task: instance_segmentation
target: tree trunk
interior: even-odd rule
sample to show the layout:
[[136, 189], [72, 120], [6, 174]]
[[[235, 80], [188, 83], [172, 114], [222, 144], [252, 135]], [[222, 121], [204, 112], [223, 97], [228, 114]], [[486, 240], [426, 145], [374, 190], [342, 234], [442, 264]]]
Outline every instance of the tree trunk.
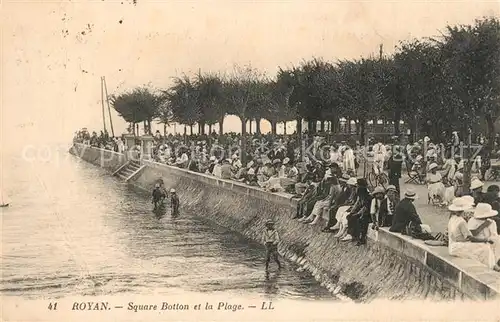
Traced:
[[351, 120], [349, 117], [346, 121], [347, 129], [347, 134], [351, 134]]
[[495, 134], [495, 128], [494, 121], [491, 115], [492, 114], [487, 113], [485, 116], [487, 125], [488, 132], [487, 141], [487, 149], [490, 151], [492, 151], [494, 146]]
[[302, 160], [302, 154], [303, 156], [302, 149], [302, 118], [298, 117], [296, 120], [296, 133], [297, 137], [296, 139], [299, 145], [299, 151], [300, 151], [299, 155], [299, 159]]
[[190, 135], [193, 135], [193, 125], [190, 125]]
[[363, 118], [363, 120], [360, 120], [358, 124], [359, 124], [359, 128], [360, 142], [365, 142], [365, 126], [366, 122]]
[[287, 123], [285, 120], [283, 123], [284, 135], [287, 135]]
[[224, 117], [223, 117], [219, 120], [218, 124], [219, 122], [219, 135], [222, 135], [223, 133]]
[[167, 135], [166, 133], [167, 125], [165, 122], [163, 125], [164, 126], [163, 129], [163, 134], [165, 138]]
[[277, 122], [273, 120], [271, 122], [271, 133], [274, 135], [276, 135], [277, 131]]
[[208, 127], [208, 131], [209, 133], [207, 134], [211, 134], [212, 132], [212, 124], [209, 124]]
[[246, 164], [246, 120], [244, 117], [240, 117], [241, 123], [241, 162], [244, 164]]
[[309, 120], [307, 121], [308, 125], [308, 129], [307, 130], [309, 134], [313, 133], [313, 121]]
[[396, 111], [394, 117], [394, 134], [398, 136], [400, 136], [400, 129], [401, 113], [398, 111]]
[[258, 118], [256, 120], [256, 131], [255, 129], [256, 134], [260, 135], [261, 133], [261, 129], [260, 124], [261, 120], [262, 119]]
[[320, 131], [323, 132], [325, 131], [325, 122], [326, 121], [322, 120], [320, 122]]
[[249, 134], [252, 134], [252, 120], [251, 119], [247, 122], [249, 122]]

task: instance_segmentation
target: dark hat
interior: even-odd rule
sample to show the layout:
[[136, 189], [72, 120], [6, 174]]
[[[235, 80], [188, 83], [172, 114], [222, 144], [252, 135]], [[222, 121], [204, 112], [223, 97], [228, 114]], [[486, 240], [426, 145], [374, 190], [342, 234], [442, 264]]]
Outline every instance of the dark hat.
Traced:
[[496, 192], [500, 191], [500, 187], [499, 186], [494, 184], [495, 185], [492, 185], [488, 186], [487, 191], [488, 192]]
[[358, 178], [357, 181], [357, 186], [360, 187], [366, 187], [364, 188], [368, 187], [368, 184], [365, 178]]

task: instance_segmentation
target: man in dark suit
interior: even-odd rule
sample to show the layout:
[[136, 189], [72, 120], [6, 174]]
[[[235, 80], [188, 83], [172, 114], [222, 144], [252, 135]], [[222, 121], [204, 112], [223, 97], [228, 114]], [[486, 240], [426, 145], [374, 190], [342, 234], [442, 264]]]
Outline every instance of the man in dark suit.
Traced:
[[413, 203], [416, 197], [416, 193], [411, 190], [405, 191], [404, 199], [396, 206], [392, 224], [389, 230], [391, 232], [404, 233], [408, 224], [411, 222], [415, 224], [421, 225], [422, 223], [420, 218], [417, 213], [416, 209]]
[[394, 185], [399, 195], [400, 191], [400, 185], [399, 180], [400, 182], [402, 168], [403, 154], [399, 146], [393, 146], [393, 151], [391, 156], [388, 161], [388, 169], [389, 185]]

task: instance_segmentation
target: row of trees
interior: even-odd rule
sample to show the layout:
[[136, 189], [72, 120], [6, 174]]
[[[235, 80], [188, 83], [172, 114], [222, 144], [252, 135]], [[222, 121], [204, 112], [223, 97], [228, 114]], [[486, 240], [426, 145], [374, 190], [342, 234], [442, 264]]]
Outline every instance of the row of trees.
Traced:
[[255, 132], [260, 133], [260, 119], [270, 121], [273, 134], [279, 122], [297, 121], [297, 133], [302, 133], [302, 120], [308, 121], [308, 131], [313, 133], [325, 129], [325, 122], [329, 122], [332, 131], [337, 132], [340, 118], [348, 119], [348, 127], [353, 120], [363, 140], [366, 125], [369, 120], [383, 120], [394, 123], [394, 134], [398, 135], [400, 121], [404, 121], [413, 131], [423, 132], [436, 139], [456, 129], [464, 135], [472, 128], [485, 123], [490, 143], [495, 134], [495, 119], [499, 116], [500, 94], [500, 21], [495, 18], [486, 18], [469, 25], [449, 27], [439, 38], [402, 42], [391, 56], [380, 55], [363, 59], [328, 62], [321, 59], [313, 59], [288, 68], [280, 68], [275, 77], [269, 77], [250, 66], [236, 67], [230, 74], [199, 73], [193, 77], [186, 76], [175, 78], [171, 87], [165, 90], [155, 90], [140, 88], [111, 97], [113, 108], [130, 124], [144, 122], [147, 129], [154, 119], [166, 125], [172, 122], [193, 126], [198, 125], [200, 134], [217, 123], [222, 134], [225, 115], [236, 115], [242, 122], [241, 133], [247, 133], [247, 121], [256, 120]]

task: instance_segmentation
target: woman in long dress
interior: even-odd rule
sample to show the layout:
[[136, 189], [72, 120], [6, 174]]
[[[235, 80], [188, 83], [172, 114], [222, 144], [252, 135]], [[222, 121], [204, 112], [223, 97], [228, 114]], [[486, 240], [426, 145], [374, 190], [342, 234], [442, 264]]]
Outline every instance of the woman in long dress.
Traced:
[[475, 237], [487, 239], [490, 243], [490, 247], [492, 250], [487, 258], [484, 259], [487, 265], [497, 271], [500, 271], [500, 236], [498, 235], [496, 222], [490, 218], [497, 215], [498, 211], [492, 209], [491, 205], [486, 203], [478, 203], [475, 209], [473, 218], [468, 221], [468, 228]]
[[462, 258], [467, 258], [476, 260], [487, 265], [491, 268], [495, 267], [491, 265], [492, 251], [491, 246], [492, 242], [487, 238], [483, 238], [474, 236], [467, 226], [467, 222], [464, 218], [464, 212], [473, 208], [473, 204], [462, 197], [454, 199], [453, 204], [448, 207], [450, 211], [450, 218], [448, 224], [448, 239], [449, 237], [448, 250], [450, 255]]

